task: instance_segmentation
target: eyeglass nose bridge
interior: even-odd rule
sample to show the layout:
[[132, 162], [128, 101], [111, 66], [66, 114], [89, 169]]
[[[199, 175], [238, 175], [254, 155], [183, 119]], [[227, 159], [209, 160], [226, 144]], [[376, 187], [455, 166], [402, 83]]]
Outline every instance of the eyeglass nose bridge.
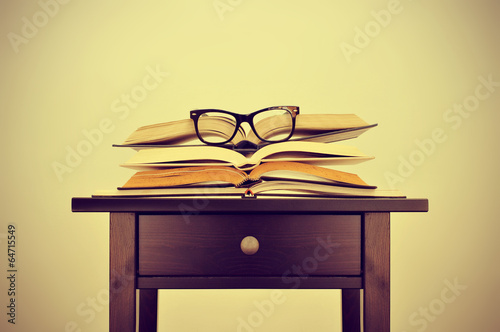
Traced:
[[253, 125], [253, 119], [255, 115], [256, 114], [238, 114], [236, 113], [232, 115], [235, 116], [236, 120], [236, 130], [244, 123], [248, 123], [250, 127], [254, 130]]

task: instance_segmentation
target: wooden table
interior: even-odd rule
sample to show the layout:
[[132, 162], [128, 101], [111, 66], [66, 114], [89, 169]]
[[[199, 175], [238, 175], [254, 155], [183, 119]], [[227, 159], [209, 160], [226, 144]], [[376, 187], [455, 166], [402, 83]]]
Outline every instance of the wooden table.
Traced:
[[360, 331], [360, 292], [362, 288], [364, 331], [382, 332], [390, 330], [390, 212], [427, 212], [428, 199], [282, 198], [72, 198], [73, 212], [110, 212], [110, 284], [109, 323], [111, 332], [133, 332], [136, 325], [136, 289], [139, 289], [139, 331], [144, 332], [157, 331], [157, 316], [158, 289], [341, 289], [343, 331]]

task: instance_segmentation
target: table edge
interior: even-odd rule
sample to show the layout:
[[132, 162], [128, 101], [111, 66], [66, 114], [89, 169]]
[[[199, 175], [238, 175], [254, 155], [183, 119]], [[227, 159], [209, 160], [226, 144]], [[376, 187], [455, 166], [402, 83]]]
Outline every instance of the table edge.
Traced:
[[106, 198], [84, 197], [73, 197], [71, 204], [72, 212], [118, 212], [151, 213], [165, 213], [178, 214], [189, 213], [193, 214], [216, 213], [326, 213], [349, 212], [429, 212], [428, 199], [422, 198], [320, 198], [305, 199], [303, 198], [275, 199], [268, 198], [246, 199], [200, 198]]

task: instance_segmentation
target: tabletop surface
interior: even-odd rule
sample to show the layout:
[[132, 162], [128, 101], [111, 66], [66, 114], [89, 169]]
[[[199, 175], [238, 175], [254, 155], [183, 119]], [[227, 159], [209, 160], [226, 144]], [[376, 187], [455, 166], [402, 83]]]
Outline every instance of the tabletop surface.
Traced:
[[428, 212], [428, 200], [421, 198], [417, 199], [401, 198], [215, 198], [199, 197], [165, 198], [154, 197], [132, 198], [74, 197], [72, 201], [72, 212], [127, 212], [150, 213], [194, 214], [213, 213], [328, 213], [351, 212]]

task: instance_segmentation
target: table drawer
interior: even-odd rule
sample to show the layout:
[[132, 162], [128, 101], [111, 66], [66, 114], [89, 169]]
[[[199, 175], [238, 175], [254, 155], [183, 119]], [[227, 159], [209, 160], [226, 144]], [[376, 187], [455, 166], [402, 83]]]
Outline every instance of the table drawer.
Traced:
[[361, 217], [357, 215], [206, 215], [190, 216], [189, 223], [181, 215], [139, 215], [139, 274], [145, 276], [189, 276], [288, 276], [361, 275]]

